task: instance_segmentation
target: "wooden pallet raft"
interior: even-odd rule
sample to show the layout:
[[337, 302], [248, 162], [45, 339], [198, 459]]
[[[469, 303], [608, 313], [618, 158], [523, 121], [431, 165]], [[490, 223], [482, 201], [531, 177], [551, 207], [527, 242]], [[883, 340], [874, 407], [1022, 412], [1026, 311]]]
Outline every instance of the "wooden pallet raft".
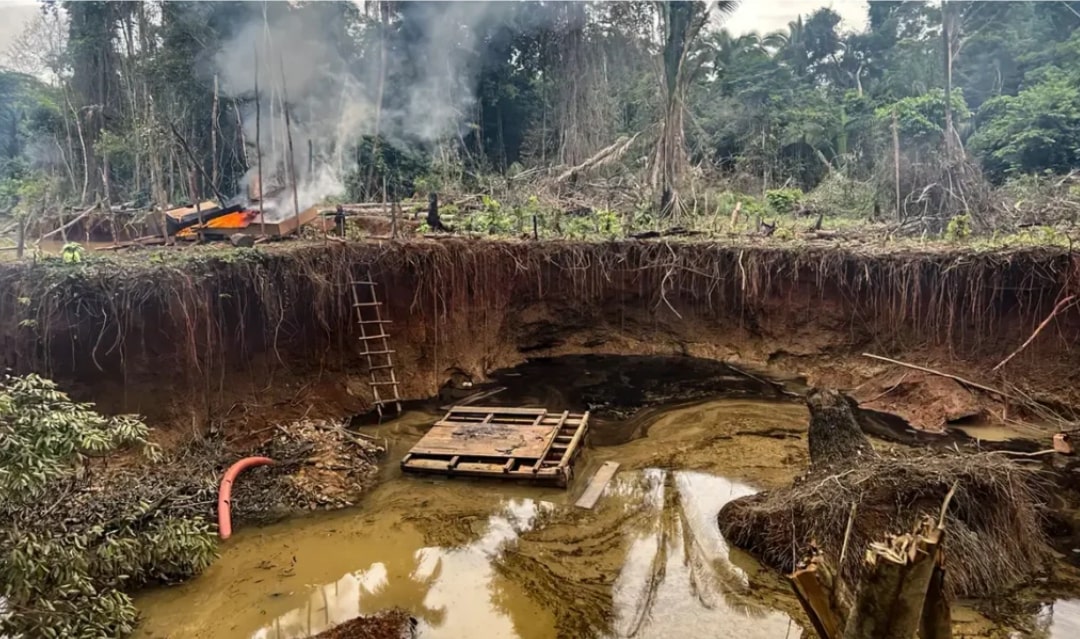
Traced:
[[453, 406], [403, 458], [400, 466], [404, 472], [526, 480], [566, 487], [572, 475], [572, 463], [582, 447], [588, 427], [589, 413], [573, 414], [567, 412], [553, 413], [541, 408], [516, 408]]

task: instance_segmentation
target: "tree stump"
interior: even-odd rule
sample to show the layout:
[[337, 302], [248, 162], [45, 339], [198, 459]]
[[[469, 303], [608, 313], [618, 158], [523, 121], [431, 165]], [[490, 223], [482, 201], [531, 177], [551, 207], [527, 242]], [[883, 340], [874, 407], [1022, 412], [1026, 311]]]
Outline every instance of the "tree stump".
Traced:
[[837, 391], [828, 389], [820, 390], [814, 389], [806, 396], [806, 403], [811, 415], [808, 436], [808, 445], [812, 466], [849, 464], [871, 457], [875, 454], [869, 441], [862, 432], [854, 415], [851, 403], [846, 396]]

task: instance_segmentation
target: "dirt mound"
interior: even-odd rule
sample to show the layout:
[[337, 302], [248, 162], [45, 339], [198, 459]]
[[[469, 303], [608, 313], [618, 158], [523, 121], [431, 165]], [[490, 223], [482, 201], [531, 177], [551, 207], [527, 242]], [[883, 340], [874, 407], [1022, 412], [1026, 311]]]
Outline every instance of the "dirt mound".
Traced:
[[958, 485], [948, 512], [947, 573], [946, 587], [957, 597], [990, 597], [1002, 594], [1012, 586], [1033, 579], [1043, 568], [1050, 554], [1041, 524], [1040, 499], [1041, 483], [1035, 471], [1022, 468], [996, 453], [968, 455], [944, 454], [901, 455], [894, 452], [838, 469], [825, 467], [811, 472], [787, 488], [769, 491], [728, 503], [717, 516], [722, 533], [730, 542], [760, 557], [767, 564], [786, 573], [793, 570], [795, 561], [807, 555], [812, 547], [821, 548], [832, 565], [839, 565], [849, 518], [852, 522], [850, 538], [841, 568], [848, 583], [857, 583], [864, 565], [863, 554], [869, 543], [885, 539], [887, 535], [911, 530], [924, 515], [936, 516], [952, 484]]
[[946, 424], [980, 416], [984, 412], [979, 399], [969, 390], [954, 380], [917, 371], [906, 370], [882, 375], [870, 381], [852, 394], [861, 407], [897, 415], [916, 428], [943, 433]]
[[403, 639], [415, 636], [415, 620], [402, 610], [393, 610], [375, 615], [355, 618], [316, 635], [312, 639]]

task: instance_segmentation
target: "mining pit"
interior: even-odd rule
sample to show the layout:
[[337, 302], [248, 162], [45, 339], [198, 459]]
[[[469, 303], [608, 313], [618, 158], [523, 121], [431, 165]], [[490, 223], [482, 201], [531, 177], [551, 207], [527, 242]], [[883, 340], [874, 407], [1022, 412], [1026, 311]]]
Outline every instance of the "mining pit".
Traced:
[[[1076, 354], [1080, 309], [1056, 310], [1075, 291], [1078, 261], [1068, 252], [1045, 249], [993, 252], [648, 242], [502, 242], [456, 239], [187, 251], [182, 259], [131, 254], [124, 264], [92, 262], [73, 269], [38, 263], [0, 267], [0, 334], [7, 368], [50, 375], [77, 398], [109, 412], [145, 415], [157, 442], [178, 459], [161, 483], [188, 483], [193, 504], [203, 504], [228, 463], [248, 454], [267, 454], [288, 463], [247, 471], [236, 484], [234, 536], [220, 544], [218, 560], [199, 577], [135, 594], [143, 619], [136, 636], [155, 637], [362, 637], [417, 635], [423, 637], [813, 637], [815, 632], [776, 564], [738, 549], [721, 534], [717, 514], [735, 499], [788, 487], [810, 467], [805, 396], [810, 388], [838, 388], [855, 402], [858, 425], [883, 457], [926, 450], [960, 457], [995, 451], [1047, 475], [1037, 512], [1047, 546], [1045, 565], [1033, 566], [992, 594], [953, 601], [953, 633], [968, 637], [1074, 637], [1080, 633], [1080, 482], [1071, 456], [1043, 453], [1073, 422], [1080, 397]], [[404, 475], [398, 463], [450, 406], [488, 391], [480, 405], [590, 412], [589, 433], [567, 489], [491, 480]], [[375, 282], [403, 411], [379, 417], [364, 326], [357, 324], [351, 282]], [[620, 466], [593, 509], [574, 506], [595, 471], [608, 461]]]

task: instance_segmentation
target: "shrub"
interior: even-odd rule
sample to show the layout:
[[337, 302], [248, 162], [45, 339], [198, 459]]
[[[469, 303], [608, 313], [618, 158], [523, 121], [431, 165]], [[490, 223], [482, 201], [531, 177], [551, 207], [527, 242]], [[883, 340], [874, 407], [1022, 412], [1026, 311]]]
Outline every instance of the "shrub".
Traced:
[[782, 215], [793, 212], [798, 204], [802, 201], [804, 194], [800, 189], [790, 188], [784, 188], [782, 189], [774, 189], [766, 191], [765, 198], [767, 205], [774, 213]]
[[133, 632], [138, 613], [123, 590], [153, 581], [188, 577], [206, 568], [215, 553], [210, 526], [200, 517], [181, 518], [168, 515], [162, 506], [170, 494], [154, 499], [146, 498], [139, 483], [125, 486], [124, 500], [106, 498], [92, 487], [88, 470], [91, 457], [99, 457], [126, 446], [140, 446], [155, 460], [157, 450], [147, 444], [148, 427], [132, 416], [106, 418], [93, 410], [91, 405], [72, 402], [53, 382], [35, 375], [5, 378], [0, 384], [0, 602], [0, 637], [118, 637]]

